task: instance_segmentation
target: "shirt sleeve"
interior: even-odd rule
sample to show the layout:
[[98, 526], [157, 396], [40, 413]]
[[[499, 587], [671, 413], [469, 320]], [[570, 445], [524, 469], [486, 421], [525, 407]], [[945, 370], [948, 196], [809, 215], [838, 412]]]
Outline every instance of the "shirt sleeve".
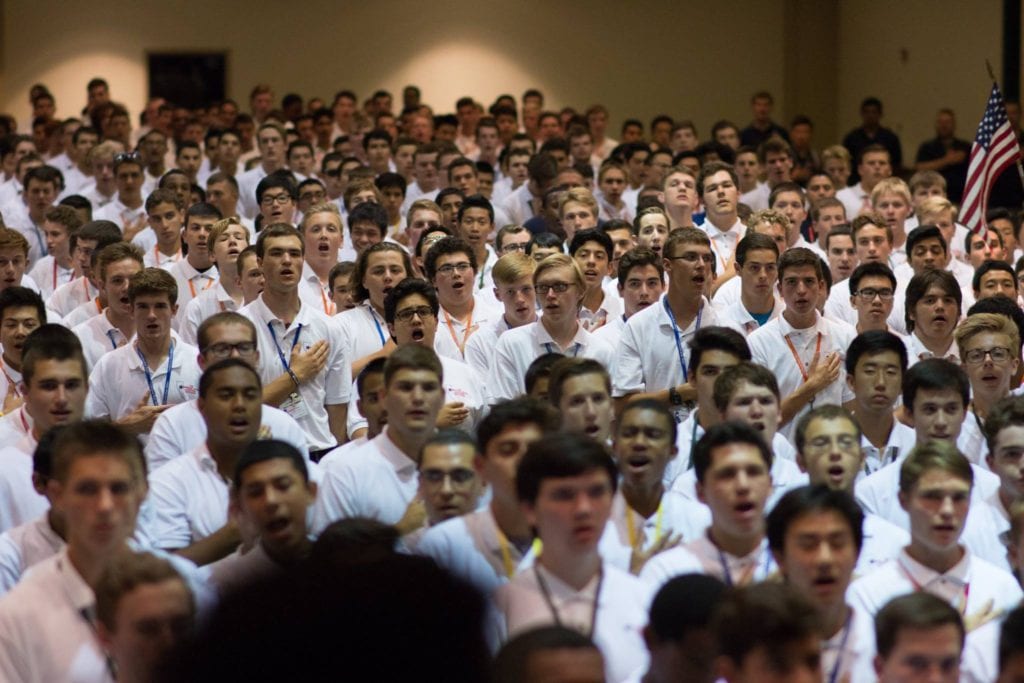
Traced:
[[518, 373], [507, 335], [498, 339], [498, 344], [494, 352], [494, 360], [490, 368], [489, 379], [491, 401], [496, 402], [516, 397], [525, 392], [525, 377], [517, 377]]
[[174, 478], [173, 469], [163, 468], [150, 478], [149, 500], [152, 501], [154, 514], [148, 534], [157, 548], [165, 550], [175, 550], [187, 547], [193, 542], [188, 516], [186, 495], [182, 484]]
[[145, 451], [148, 468], [151, 474], [163, 465], [182, 454], [181, 442], [176, 436], [171, 413], [164, 412], [156, 420], [150, 432]]
[[646, 385], [644, 379], [641, 353], [633, 326], [627, 321], [624, 327], [620, 341], [616, 360], [612, 365], [612, 395], [617, 398], [632, 393], [643, 391]]
[[9, 533], [4, 533], [0, 538], [0, 594], [6, 594], [18, 583], [22, 574], [22, 555], [19, 547], [11, 537]]
[[324, 472], [318, 491], [312, 514], [312, 530], [317, 534], [321, 533], [325, 528], [335, 521], [341, 519], [360, 515], [360, 511], [357, 501], [353, 499], [355, 479], [346, 462]]
[[179, 328], [178, 332], [181, 339], [188, 344], [197, 345], [197, 330], [201, 320], [202, 312], [198, 297], [188, 302], [185, 308]]
[[330, 346], [330, 354], [326, 378], [324, 404], [329, 405], [347, 404], [350, 398], [352, 382], [351, 360], [345, 351], [341, 334], [336, 326], [328, 324], [328, 334]]

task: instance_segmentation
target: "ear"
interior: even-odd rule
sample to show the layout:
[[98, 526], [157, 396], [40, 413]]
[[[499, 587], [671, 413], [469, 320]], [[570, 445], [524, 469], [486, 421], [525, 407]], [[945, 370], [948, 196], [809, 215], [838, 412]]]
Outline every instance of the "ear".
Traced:
[[905, 511], [907, 511], [909, 503], [908, 496], [902, 491], [898, 491], [898, 498], [901, 508]]
[[530, 527], [535, 528], [536, 526], [536, 518], [534, 505], [532, 503], [524, 502], [520, 502], [520, 509], [525, 519]]
[[308, 504], [312, 505], [315, 501], [319, 491], [318, 484], [314, 481], [310, 480], [306, 483], [306, 487], [308, 495]]
[[707, 505], [705, 497], [704, 484], [699, 479], [696, 483], [696, 492], [698, 500], [702, 503]]
[[797, 452], [796, 457], [796, 462], [802, 473], [807, 473], [807, 465], [806, 460], [802, 453]]

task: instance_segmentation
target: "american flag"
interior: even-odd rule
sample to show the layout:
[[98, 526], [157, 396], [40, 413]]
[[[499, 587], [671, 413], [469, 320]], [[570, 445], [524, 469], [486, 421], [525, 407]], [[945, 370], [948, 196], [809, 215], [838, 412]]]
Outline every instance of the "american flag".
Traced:
[[995, 181], [1008, 166], [1020, 160], [1021, 154], [1016, 137], [1008, 121], [1003, 98], [997, 84], [993, 83], [992, 90], [971, 150], [968, 172], [959, 220], [974, 233], [980, 233], [985, 225], [988, 196]]

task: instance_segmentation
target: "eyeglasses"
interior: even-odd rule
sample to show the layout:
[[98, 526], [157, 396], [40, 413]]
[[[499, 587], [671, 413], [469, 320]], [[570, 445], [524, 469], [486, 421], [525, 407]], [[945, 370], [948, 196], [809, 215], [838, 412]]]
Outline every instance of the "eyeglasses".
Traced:
[[509, 243], [502, 246], [501, 251], [502, 254], [506, 254], [514, 252], [525, 252], [528, 246], [528, 241], [523, 243]]
[[854, 294], [859, 297], [861, 301], [867, 303], [873, 301], [876, 297], [880, 298], [884, 303], [893, 300], [894, 296], [894, 291], [890, 289], [880, 289], [866, 288], [857, 291]]
[[467, 262], [462, 262], [454, 264], [446, 264], [437, 268], [436, 272], [450, 277], [455, 271], [461, 274], [473, 269], [472, 268], [471, 264]]
[[336, 178], [340, 177], [342, 171], [339, 165], [339, 167], [332, 169], [324, 171], [324, 174], [329, 177]]
[[702, 260], [705, 264], [710, 264], [714, 262], [714, 258], [713, 254], [703, 254], [695, 252], [686, 252], [677, 256], [667, 256], [666, 258], [670, 260], [681, 260], [690, 263], [695, 263]]
[[408, 322], [412, 320], [414, 316], [418, 316], [420, 319], [424, 319], [435, 316], [433, 309], [427, 306], [418, 306], [395, 312], [395, 319], [404, 322]]
[[557, 282], [558, 283], [542, 284], [538, 284], [534, 287], [539, 295], [546, 296], [551, 290], [558, 294], [565, 293], [572, 285], [571, 283]]
[[261, 200], [261, 204], [268, 206], [273, 204], [284, 205], [288, 204], [292, 199], [291, 195], [283, 192], [282, 194], [270, 195], [265, 194]]
[[323, 201], [326, 197], [326, 193], [321, 191], [320, 192], [304, 193], [300, 194], [300, 200], [309, 201]]
[[832, 448], [834, 443], [842, 451], [851, 451], [859, 447], [859, 442], [855, 435], [842, 434], [836, 437], [822, 436], [814, 438], [807, 442], [805, 448], [808, 452], [815, 453], [822, 453]]
[[433, 484], [440, 484], [450, 477], [453, 485], [464, 485], [473, 481], [476, 475], [473, 470], [466, 468], [458, 468], [448, 471], [436, 469], [425, 469], [420, 474], [421, 478], [427, 482]]
[[964, 358], [967, 363], [974, 365], [982, 363], [986, 355], [990, 356], [994, 363], [1003, 363], [1008, 361], [1011, 357], [1011, 350], [1004, 347], [994, 347], [987, 349], [973, 349], [968, 351], [964, 354]]
[[246, 356], [251, 355], [256, 352], [257, 346], [256, 342], [242, 342], [233, 344], [222, 342], [209, 345], [202, 350], [202, 353], [215, 358], [228, 358], [234, 350], [241, 356]]

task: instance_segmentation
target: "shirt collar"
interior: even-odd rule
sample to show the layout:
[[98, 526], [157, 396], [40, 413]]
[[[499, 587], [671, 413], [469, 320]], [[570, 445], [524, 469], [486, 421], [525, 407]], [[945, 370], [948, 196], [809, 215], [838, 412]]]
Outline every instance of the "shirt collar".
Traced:
[[780, 314], [777, 319], [779, 322], [779, 326], [783, 336], [785, 337], [793, 333], [816, 332], [826, 332], [822, 328], [822, 316], [815, 310], [815, 323], [809, 328], [798, 329], [793, 327], [787, 320], [784, 315]]
[[[551, 344], [558, 348], [558, 345], [539, 319], [534, 323], [535, 327], [535, 335], [538, 346], [542, 347], [546, 344]], [[581, 348], [585, 348], [589, 339], [589, 334], [578, 320], [576, 333], [569, 348], [579, 343]]]
[[388, 432], [389, 428], [386, 425], [381, 434], [374, 438], [373, 441], [380, 453], [399, 475], [409, 476], [416, 472], [417, 468], [417, 463], [410, 458], [398, 448], [398, 446], [391, 440]]
[[966, 585], [969, 581], [971, 558], [971, 553], [965, 546], [960, 547], [965, 551], [960, 561], [945, 573], [940, 573], [914, 560], [907, 552], [906, 548], [902, 549], [897, 560], [901, 570], [915, 585], [925, 588], [938, 579], [942, 579], [962, 585]]
[[83, 578], [73, 566], [68, 556], [68, 551], [65, 546], [57, 557], [56, 564], [58, 577], [65, 595], [71, 602], [74, 609], [78, 611], [85, 610], [93, 611], [95, 603], [95, 594]]

